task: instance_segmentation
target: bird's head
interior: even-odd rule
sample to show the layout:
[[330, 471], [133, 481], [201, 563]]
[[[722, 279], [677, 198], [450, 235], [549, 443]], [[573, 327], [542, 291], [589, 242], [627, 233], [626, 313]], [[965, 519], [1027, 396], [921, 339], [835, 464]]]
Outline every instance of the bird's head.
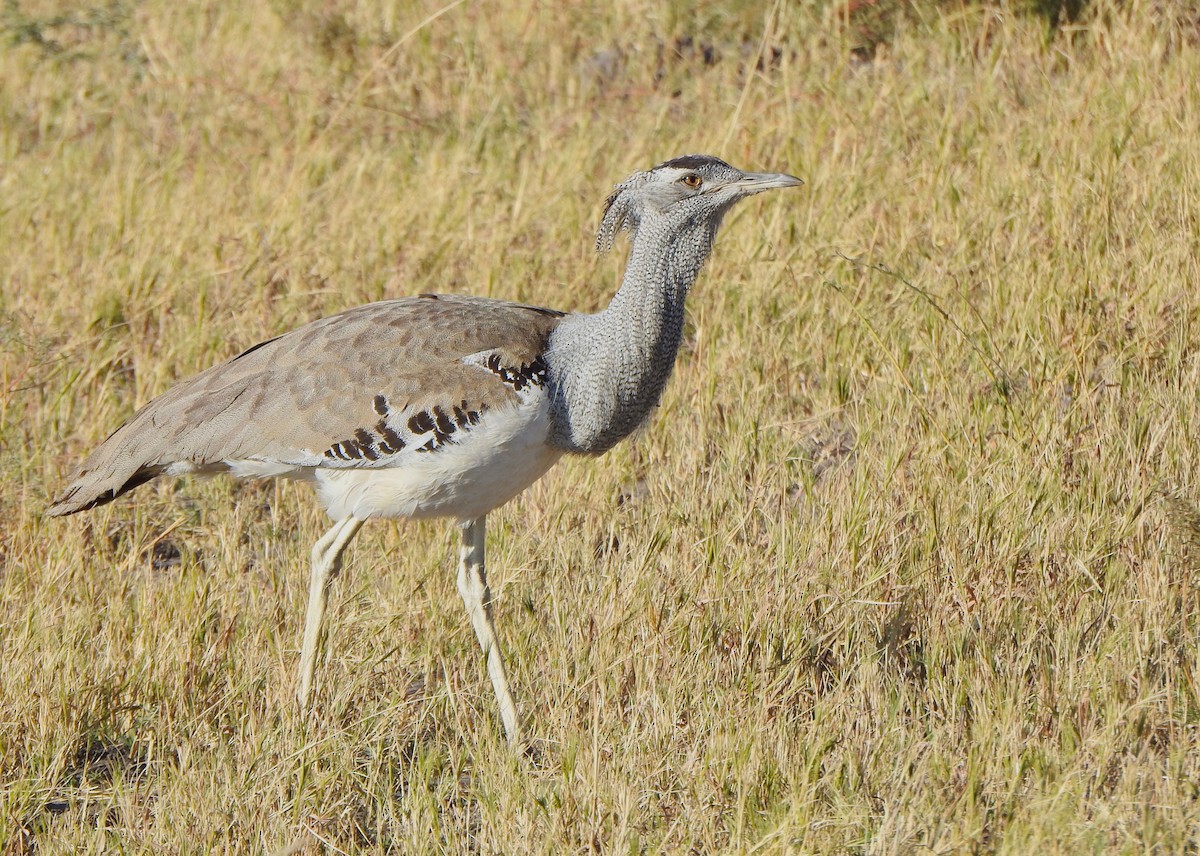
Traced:
[[803, 185], [800, 179], [784, 173], [750, 173], [739, 170], [719, 159], [708, 155], [685, 155], [662, 163], [649, 170], [635, 173], [616, 187], [606, 201], [604, 213], [597, 237], [597, 248], [601, 253], [610, 249], [617, 234], [625, 230], [636, 231], [647, 217], [677, 217], [683, 222], [712, 221], [717, 224], [728, 209], [741, 199], [765, 190]]

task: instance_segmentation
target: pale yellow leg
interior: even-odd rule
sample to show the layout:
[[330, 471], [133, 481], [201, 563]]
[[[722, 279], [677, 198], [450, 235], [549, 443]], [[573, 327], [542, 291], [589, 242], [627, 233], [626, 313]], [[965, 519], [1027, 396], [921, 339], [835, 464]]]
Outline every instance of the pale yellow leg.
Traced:
[[491, 595], [486, 579], [484, 558], [485, 544], [486, 516], [481, 516], [464, 524], [457, 585], [470, 617], [480, 645], [486, 658], [487, 668], [499, 706], [502, 723], [509, 743], [516, 746], [520, 741], [520, 730], [516, 706], [511, 695], [505, 668], [493, 625], [491, 613]]
[[342, 553], [364, 522], [352, 516], [338, 521], [312, 547], [312, 564], [309, 600], [300, 663], [297, 698], [301, 708], [307, 708], [312, 687], [318, 650], [322, 641], [322, 625], [328, 597], [329, 586], [340, 571]]

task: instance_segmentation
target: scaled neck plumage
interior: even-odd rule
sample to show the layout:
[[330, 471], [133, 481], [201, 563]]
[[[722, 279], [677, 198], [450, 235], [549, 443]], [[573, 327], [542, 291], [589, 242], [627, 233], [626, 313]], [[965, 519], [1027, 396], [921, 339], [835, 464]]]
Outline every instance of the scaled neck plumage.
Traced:
[[621, 287], [606, 309], [596, 314], [567, 316], [551, 334], [546, 356], [553, 392], [551, 443], [567, 451], [589, 454], [603, 453], [637, 428], [658, 402], [671, 373], [682, 337], [685, 299], [710, 252], [720, 219], [710, 216], [671, 221], [650, 214], [636, 224], [629, 260]]

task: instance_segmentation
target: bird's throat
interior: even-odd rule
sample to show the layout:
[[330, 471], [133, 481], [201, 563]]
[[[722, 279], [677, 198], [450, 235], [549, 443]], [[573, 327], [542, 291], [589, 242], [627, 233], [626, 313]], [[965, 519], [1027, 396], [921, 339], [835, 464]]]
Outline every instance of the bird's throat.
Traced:
[[547, 358], [555, 394], [553, 441], [568, 451], [596, 454], [605, 451], [635, 430], [658, 403], [671, 373], [682, 337], [685, 299], [711, 249], [715, 223], [700, 222], [669, 230], [650, 221], [642, 223], [635, 236], [622, 286], [605, 310], [594, 315], [569, 316], [552, 334]]

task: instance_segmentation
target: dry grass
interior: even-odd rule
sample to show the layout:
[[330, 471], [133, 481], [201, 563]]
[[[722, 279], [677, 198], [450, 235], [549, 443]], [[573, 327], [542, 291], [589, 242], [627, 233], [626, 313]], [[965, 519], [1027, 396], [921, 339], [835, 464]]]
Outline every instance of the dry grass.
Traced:
[[[180, 4], [149, 0], [69, 14], [27, 1], [0, 10], [0, 658], [0, 848], [4, 853], [321, 852], [1195, 852], [1200, 845], [1198, 706], [1200, 335], [1200, 49], [1186, 2], [1094, 7], [1065, 29], [1000, 6], [915, 8], [876, 46], [834, 10], [728, 1], [685, 10], [653, 0], [580, 7], [522, 3]], [[324, 524], [303, 487], [195, 480], [160, 483], [93, 514], [51, 523], [40, 514], [73, 460], [168, 384], [269, 335], [355, 303], [422, 291], [466, 291], [590, 311], [614, 290], [620, 260], [595, 258], [589, 240], [605, 190], [633, 169], [688, 151], [710, 151], [746, 168], [792, 170], [809, 186], [743, 206], [727, 224], [690, 308], [687, 346], [653, 427], [603, 459], [564, 464], [494, 519], [490, 556], [499, 627], [536, 756], [518, 760], [503, 745], [490, 688], [453, 584], [451, 526], [370, 526], [359, 539], [333, 600], [331, 649], [312, 724], [290, 705], [311, 542]]]

